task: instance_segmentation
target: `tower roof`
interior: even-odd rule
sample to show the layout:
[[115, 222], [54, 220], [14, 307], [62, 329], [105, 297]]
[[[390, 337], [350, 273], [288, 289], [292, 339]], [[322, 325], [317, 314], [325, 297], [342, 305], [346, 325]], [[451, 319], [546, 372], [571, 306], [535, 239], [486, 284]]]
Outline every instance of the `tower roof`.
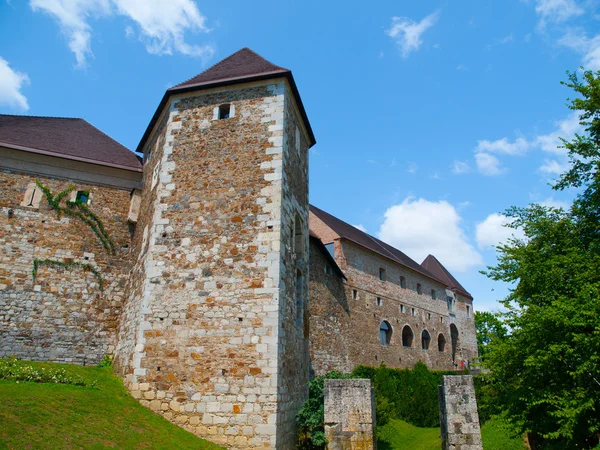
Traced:
[[268, 61], [250, 49], [246, 47], [238, 51], [197, 75], [169, 89], [176, 91], [184, 87], [192, 87], [226, 81], [238, 81], [259, 76], [272, 75], [276, 75], [281, 76], [292, 71], [276, 65]]
[[421, 264], [427, 270], [432, 273], [439, 279], [445, 283], [453, 290], [458, 291], [462, 295], [472, 299], [472, 297], [466, 290], [454, 277], [439, 261], [436, 257], [430, 254], [425, 259]]
[[309, 135], [310, 147], [316, 143], [315, 138], [292, 74], [290, 70], [273, 64], [248, 48], [244, 47], [226, 58], [197, 75], [168, 89], [165, 93], [137, 148], [137, 152], [142, 152], [145, 143], [151, 133], [171, 95], [197, 91], [210, 88], [226, 86], [235, 84], [279, 78], [286, 78], [290, 86], [303, 121]]
[[130, 170], [138, 172], [142, 172], [142, 167], [136, 155], [125, 147], [83, 119], [79, 118], [46, 117], [34, 116], [12, 115], [0, 115], [0, 146], [28, 152]]

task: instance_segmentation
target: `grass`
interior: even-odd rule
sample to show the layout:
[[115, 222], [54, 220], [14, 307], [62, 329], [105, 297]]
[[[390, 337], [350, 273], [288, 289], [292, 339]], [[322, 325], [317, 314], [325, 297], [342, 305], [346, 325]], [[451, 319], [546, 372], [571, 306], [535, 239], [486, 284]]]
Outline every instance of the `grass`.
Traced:
[[0, 449], [102, 449], [106, 448], [123, 449], [175, 449], [217, 450], [221, 447], [198, 438], [144, 407], [129, 395], [122, 383], [112, 372], [112, 368], [84, 367], [71, 365], [24, 362], [17, 363], [41, 368], [64, 368], [69, 376], [82, 376], [90, 385], [95, 382], [95, 386], [78, 386], [61, 384], [0, 380]]
[[[441, 445], [439, 437], [440, 433], [439, 428], [419, 428], [400, 420], [390, 420], [390, 422], [378, 429], [378, 450], [439, 450]], [[508, 433], [504, 428], [502, 423], [496, 420], [491, 420], [482, 427], [482, 437], [484, 450], [524, 450], [525, 448], [521, 439], [517, 438], [510, 438]]]

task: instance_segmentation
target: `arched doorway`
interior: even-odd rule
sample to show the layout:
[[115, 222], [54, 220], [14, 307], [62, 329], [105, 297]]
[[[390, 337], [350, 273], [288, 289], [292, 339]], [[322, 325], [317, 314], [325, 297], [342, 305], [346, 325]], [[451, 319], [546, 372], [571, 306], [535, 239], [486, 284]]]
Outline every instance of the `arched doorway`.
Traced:
[[431, 339], [429, 332], [427, 330], [423, 330], [421, 334], [421, 338], [422, 348], [424, 350], [429, 350], [430, 343]]
[[455, 365], [456, 362], [456, 353], [458, 348], [459, 342], [459, 332], [455, 324], [451, 324], [450, 327], [451, 336], [452, 354], [452, 360]]
[[412, 347], [413, 343], [414, 334], [410, 326], [407, 325], [403, 328], [402, 333], [402, 345], [405, 347]]
[[438, 337], [438, 351], [440, 352], [444, 352], [445, 350], [446, 340], [443, 334], [440, 333]]
[[380, 325], [380, 343], [385, 345], [389, 345], [391, 343], [392, 329], [391, 325], [386, 321], [382, 321]]

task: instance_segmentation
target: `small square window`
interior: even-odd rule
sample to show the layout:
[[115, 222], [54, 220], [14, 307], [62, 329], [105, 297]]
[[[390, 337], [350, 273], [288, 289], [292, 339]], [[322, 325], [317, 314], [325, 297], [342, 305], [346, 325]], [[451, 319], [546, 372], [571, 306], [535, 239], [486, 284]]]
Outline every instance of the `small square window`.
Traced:
[[352, 299], [355, 300], [358, 298], [358, 291], [355, 289], [353, 289], [352, 292]]
[[218, 118], [219, 120], [226, 119], [230, 118], [230, 112], [231, 108], [230, 104], [224, 104], [219, 106], [219, 111]]
[[377, 307], [378, 306], [382, 306], [382, 301], [381, 297], [377, 297], [376, 300]]
[[89, 192], [87, 191], [77, 191], [76, 198], [76, 202], [84, 204], [87, 204], [89, 199]]

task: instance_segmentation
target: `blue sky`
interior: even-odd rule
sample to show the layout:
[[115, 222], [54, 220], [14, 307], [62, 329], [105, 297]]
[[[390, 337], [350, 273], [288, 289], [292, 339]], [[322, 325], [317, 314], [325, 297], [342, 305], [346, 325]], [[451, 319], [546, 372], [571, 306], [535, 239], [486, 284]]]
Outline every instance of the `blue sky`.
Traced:
[[509, 0], [500, 2], [460, 1], [299, 2], [249, 1], [210, 2], [185, 0], [0, 0], [0, 113], [82, 117], [133, 150], [137, 145], [165, 89], [198, 73], [245, 45], [276, 64], [292, 69], [318, 142], [310, 154], [310, 197], [313, 204], [391, 243], [420, 262], [429, 253], [435, 254], [474, 296], [476, 309], [493, 310], [508, 288], [488, 280], [478, 272], [495, 261], [493, 244], [506, 238], [503, 211], [511, 205], [523, 206], [533, 201], [558, 206], [571, 200], [573, 192], [553, 192], [547, 184], [565, 168], [566, 156], [557, 146], [557, 136], [569, 137], [578, 130], [577, 120], [565, 106], [571, 92], [561, 84], [567, 70], [600, 69], [600, 4], [591, 0]]

